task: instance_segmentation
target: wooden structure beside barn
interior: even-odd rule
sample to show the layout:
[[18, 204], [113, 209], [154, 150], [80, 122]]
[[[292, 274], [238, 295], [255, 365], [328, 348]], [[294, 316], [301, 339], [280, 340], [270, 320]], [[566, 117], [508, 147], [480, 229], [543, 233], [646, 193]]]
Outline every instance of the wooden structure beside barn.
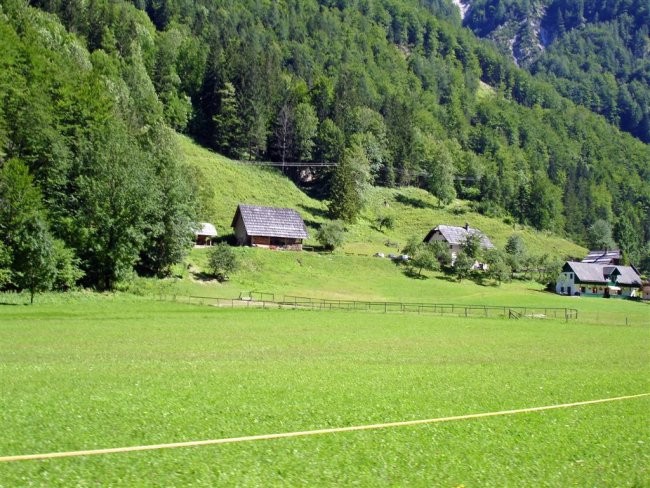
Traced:
[[244, 245], [295, 250], [302, 250], [303, 240], [309, 237], [303, 220], [299, 213], [293, 209], [268, 207], [239, 204], [233, 219], [232, 224], [238, 244]]
[[217, 236], [217, 232], [215, 226], [210, 223], [199, 223], [200, 228], [195, 232], [195, 246], [211, 246], [213, 241]]

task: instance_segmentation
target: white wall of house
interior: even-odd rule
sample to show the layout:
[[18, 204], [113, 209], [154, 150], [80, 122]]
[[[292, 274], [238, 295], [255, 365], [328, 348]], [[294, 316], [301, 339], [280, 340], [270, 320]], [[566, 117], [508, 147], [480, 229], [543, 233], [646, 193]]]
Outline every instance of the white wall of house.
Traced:
[[[578, 293], [582, 296], [603, 296], [605, 293], [606, 284], [600, 283], [595, 283], [587, 284], [578, 282], [574, 272], [561, 272], [556, 281], [556, 293], [566, 295], [574, 295]], [[611, 295], [614, 296], [615, 292]]]
[[572, 272], [561, 272], [556, 281], [556, 293], [566, 295], [574, 295], [577, 290], [575, 282], [575, 274]]

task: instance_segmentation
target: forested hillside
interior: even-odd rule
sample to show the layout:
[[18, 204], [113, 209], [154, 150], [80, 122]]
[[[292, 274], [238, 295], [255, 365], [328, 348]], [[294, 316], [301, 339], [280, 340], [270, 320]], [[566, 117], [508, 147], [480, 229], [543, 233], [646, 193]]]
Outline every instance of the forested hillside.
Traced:
[[465, 24], [480, 36], [492, 38], [503, 51], [515, 57], [520, 64], [550, 83], [563, 95], [599, 114], [604, 115], [610, 122], [646, 142], [650, 142], [650, 5], [647, 0], [470, 0]]
[[[315, 173], [315, 189], [335, 203], [329, 206], [332, 216], [355, 220], [368, 185], [417, 185], [428, 189], [443, 206], [457, 197], [471, 200], [476, 210], [567, 235], [582, 243], [606, 238], [608, 229], [631, 261], [643, 257], [650, 235], [650, 147], [615, 129], [603, 119], [563, 98], [554, 88], [519, 69], [490, 46], [458, 26], [458, 11], [449, 2], [384, 0], [259, 2], [251, 0], [207, 1], [34, 1], [2, 0], [0, 18], [0, 200], [0, 225], [23, 233], [9, 232], [1, 239], [5, 258], [17, 270], [21, 246], [44, 260], [56, 250], [58, 267], [69, 270], [67, 284], [80, 276], [87, 285], [110, 288], [134, 267], [140, 272], [162, 275], [182, 256], [188, 242], [191, 220], [207, 217], [195, 200], [193, 173], [182, 166], [168, 131], [185, 132], [209, 147], [234, 158], [335, 163], [337, 169]], [[10, 200], [17, 181], [31, 192], [33, 214], [15, 217], [18, 201]], [[19, 219], [38, 221], [50, 251], [23, 237], [36, 234]]]

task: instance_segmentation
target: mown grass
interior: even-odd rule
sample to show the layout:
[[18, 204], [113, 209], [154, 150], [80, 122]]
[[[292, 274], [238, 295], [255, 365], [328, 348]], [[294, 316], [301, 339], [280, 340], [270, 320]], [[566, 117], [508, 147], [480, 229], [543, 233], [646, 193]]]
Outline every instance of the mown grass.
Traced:
[[[447, 416], [611, 397], [650, 391], [649, 325], [627, 327], [527, 320], [516, 321], [333, 312], [226, 310], [110, 295], [39, 304], [33, 307], [0, 305], [0, 455], [173, 442]], [[647, 413], [650, 403], [647, 398], [564, 410], [443, 424], [255, 443], [7, 464], [0, 465], [0, 485], [215, 486], [303, 485], [530, 486], [642, 486], [647, 482], [650, 453]]]

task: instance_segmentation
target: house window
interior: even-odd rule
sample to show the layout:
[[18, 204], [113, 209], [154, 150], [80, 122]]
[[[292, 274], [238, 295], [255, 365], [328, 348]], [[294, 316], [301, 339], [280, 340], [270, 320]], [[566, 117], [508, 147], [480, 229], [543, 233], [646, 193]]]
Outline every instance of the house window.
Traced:
[[581, 292], [582, 293], [586, 293], [586, 287], [582, 287], [580, 288]]
[[573, 273], [569, 273], [569, 277], [572, 281], [574, 277], [573, 278]]
[[563, 285], [560, 289], [560, 292], [563, 293], [564, 293], [564, 289]]
[[617, 292], [618, 295], [622, 295], [622, 289], [619, 289]]
[[593, 294], [597, 294], [598, 291], [597, 288], [593, 287], [595, 288], [592, 288], [592, 292]]
[[453, 245], [450, 244], [449, 247], [449, 249], [453, 249]]

